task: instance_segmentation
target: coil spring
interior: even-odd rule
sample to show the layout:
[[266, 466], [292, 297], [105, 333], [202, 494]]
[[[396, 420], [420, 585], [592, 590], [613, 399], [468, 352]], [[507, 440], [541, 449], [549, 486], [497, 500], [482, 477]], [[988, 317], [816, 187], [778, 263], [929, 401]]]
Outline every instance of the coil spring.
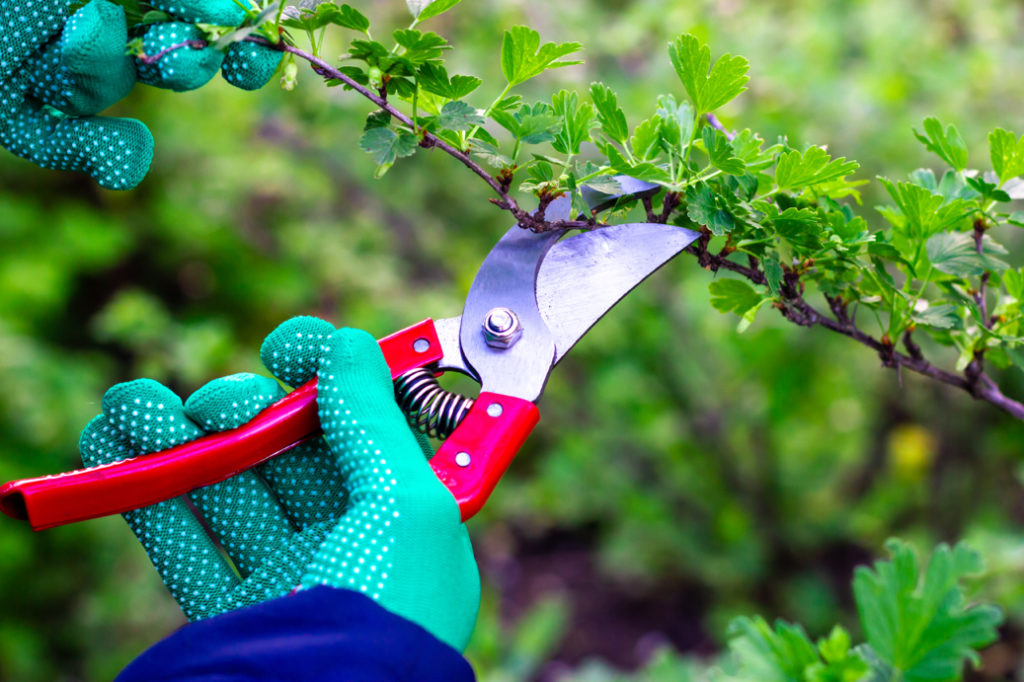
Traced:
[[442, 388], [430, 369], [417, 368], [402, 375], [395, 380], [396, 399], [413, 428], [434, 438], [443, 439], [447, 438], [461, 422], [474, 404], [474, 400]]

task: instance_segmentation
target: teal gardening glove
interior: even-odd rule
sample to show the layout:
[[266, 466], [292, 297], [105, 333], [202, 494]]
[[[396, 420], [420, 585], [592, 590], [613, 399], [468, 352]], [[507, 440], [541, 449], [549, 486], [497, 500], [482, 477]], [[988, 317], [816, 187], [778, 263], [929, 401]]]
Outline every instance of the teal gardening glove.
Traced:
[[[461, 652], [466, 646], [475, 622], [480, 596], [479, 574], [457, 503], [428, 466], [429, 444], [412, 431], [395, 401], [390, 372], [376, 341], [364, 332], [335, 328], [323, 320], [303, 316], [284, 323], [265, 340], [261, 354], [264, 363], [279, 380], [294, 386], [318, 376], [318, 407], [324, 436], [221, 483], [194, 491], [187, 496], [229, 555], [225, 559], [182, 497], [123, 514], [188, 619], [197, 620], [288, 594], [294, 589], [325, 585], [362, 592], [387, 609], [414, 622]], [[147, 378], [114, 386], [103, 396], [103, 412], [84, 429], [80, 445], [85, 465], [94, 466], [164, 449], [210, 433], [238, 427], [284, 394], [275, 380], [252, 374], [240, 374], [212, 381], [183, 403], [170, 390]]]
[[[0, 0], [0, 146], [47, 169], [86, 171], [107, 189], [132, 189], [147, 174], [153, 155], [153, 137], [140, 121], [95, 116], [128, 94], [137, 82], [184, 92], [205, 85], [222, 67], [225, 79], [242, 89], [259, 89], [270, 79], [281, 60], [281, 53], [249, 43], [236, 43], [223, 54], [211, 47], [172, 49], [151, 65], [126, 54], [129, 36], [124, 10], [109, 0], [93, 0], [75, 12], [76, 0]], [[137, 27], [134, 37], [141, 37], [145, 55], [156, 55], [173, 46], [204, 38], [194, 24], [238, 25], [245, 19], [245, 12], [232, 0], [150, 0], [151, 5], [174, 16], [176, 20]]]

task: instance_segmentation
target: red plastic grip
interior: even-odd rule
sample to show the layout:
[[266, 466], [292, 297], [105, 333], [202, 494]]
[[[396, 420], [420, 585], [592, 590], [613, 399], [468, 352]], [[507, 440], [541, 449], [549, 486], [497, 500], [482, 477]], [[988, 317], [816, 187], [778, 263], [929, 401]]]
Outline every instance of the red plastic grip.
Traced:
[[526, 400], [493, 393], [481, 393], [464, 420], [449, 437], [431, 460], [430, 464], [437, 476], [452, 493], [458, 503], [464, 521], [475, 515], [483, 506], [514, 457], [539, 420], [539, 412], [535, 404]]
[[[9, 482], [0, 487], [0, 511], [9, 516], [28, 521], [33, 529], [39, 530], [136, 509], [184, 494], [193, 489], [221, 481], [267, 460], [319, 432], [319, 421], [316, 404], [316, 383], [314, 379], [263, 411], [252, 421], [236, 429], [204, 437], [171, 449], [102, 466], [39, 478]], [[437, 362], [444, 356], [432, 319], [428, 319], [378, 341], [394, 378], [414, 368]]]

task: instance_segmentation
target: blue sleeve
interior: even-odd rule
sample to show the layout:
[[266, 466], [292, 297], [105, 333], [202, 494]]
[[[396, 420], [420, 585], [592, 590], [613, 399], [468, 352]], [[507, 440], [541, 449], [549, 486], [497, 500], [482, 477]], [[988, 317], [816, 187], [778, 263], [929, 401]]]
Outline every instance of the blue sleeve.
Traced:
[[467, 661], [455, 650], [421, 627], [389, 612], [359, 592], [322, 586], [187, 625], [143, 653], [117, 677], [117, 682], [186, 680], [204, 682], [239, 680], [302, 680], [361, 682], [474, 682], [475, 676]]

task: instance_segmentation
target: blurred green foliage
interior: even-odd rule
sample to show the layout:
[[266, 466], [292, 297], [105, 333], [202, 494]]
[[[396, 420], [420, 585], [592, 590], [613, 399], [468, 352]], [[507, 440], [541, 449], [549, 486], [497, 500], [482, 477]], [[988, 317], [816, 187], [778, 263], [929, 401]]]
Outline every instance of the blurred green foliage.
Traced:
[[[704, 659], [723, 649], [732, 616], [757, 613], [803, 623], [814, 642], [840, 622], [861, 642], [849, 586], [854, 567], [880, 554], [885, 538], [900, 534], [922, 548], [941, 540], [969, 539], [990, 567], [978, 589], [1006, 610], [1005, 638], [983, 656], [987, 679], [1004, 679], [1022, 667], [1019, 644], [1024, 626], [1021, 424], [961, 394], [886, 370], [862, 347], [820, 330], [805, 331], [765, 313], [745, 335], [707, 303], [709, 275], [684, 256], [664, 268], [591, 332], [553, 375], [541, 407], [545, 418], [472, 529], [488, 594], [470, 655], [481, 679], [621, 679], [612, 669], [651, 665], [636, 679], [687, 679], [691, 654]], [[129, 195], [103, 192], [83, 177], [41, 171], [6, 154], [0, 157], [0, 446], [0, 479], [40, 475], [75, 467], [77, 437], [110, 383], [146, 375], [186, 393], [216, 375], [258, 368], [257, 348], [264, 335], [286, 317], [307, 312], [383, 335], [425, 317], [456, 315], [479, 262], [510, 221], [487, 202], [487, 188], [442, 154], [420, 154], [374, 182], [374, 162], [358, 148], [367, 105], [301, 70], [296, 92], [239, 93], [219, 83], [185, 96], [140, 88], [116, 113], [145, 119], [157, 138], [157, 158], [150, 179]], [[722, 112], [725, 125], [820, 145], [863, 164], [857, 178], [905, 174], [933, 162], [910, 132], [929, 114], [957, 124], [970, 149], [984, 150], [992, 128], [1023, 129], [1021, 7], [1010, 0], [863, 0], [841, 3], [723, 0], [466, 3], [434, 20], [455, 46], [451, 71], [500, 80], [498, 45], [503, 29], [519, 23], [537, 27], [544, 40], [583, 42], [586, 63], [546, 74], [522, 87], [540, 98], [563, 86], [583, 91], [598, 78], [613, 88], [626, 112], [650, 110], [654, 96], [678, 83], [663, 46], [677, 34], [690, 30], [720, 53], [741, 53], [751, 61], [751, 89]], [[36, 534], [10, 520], [0, 524], [0, 678], [16, 680], [108, 679], [142, 649], [184, 621], [121, 520], [110, 518]], [[405, 4], [354, 3], [377, 23], [408, 24]], [[1024, 376], [1014, 369], [998, 378], [1008, 395], [1024, 396]], [[884, 199], [867, 193], [867, 207]]]

